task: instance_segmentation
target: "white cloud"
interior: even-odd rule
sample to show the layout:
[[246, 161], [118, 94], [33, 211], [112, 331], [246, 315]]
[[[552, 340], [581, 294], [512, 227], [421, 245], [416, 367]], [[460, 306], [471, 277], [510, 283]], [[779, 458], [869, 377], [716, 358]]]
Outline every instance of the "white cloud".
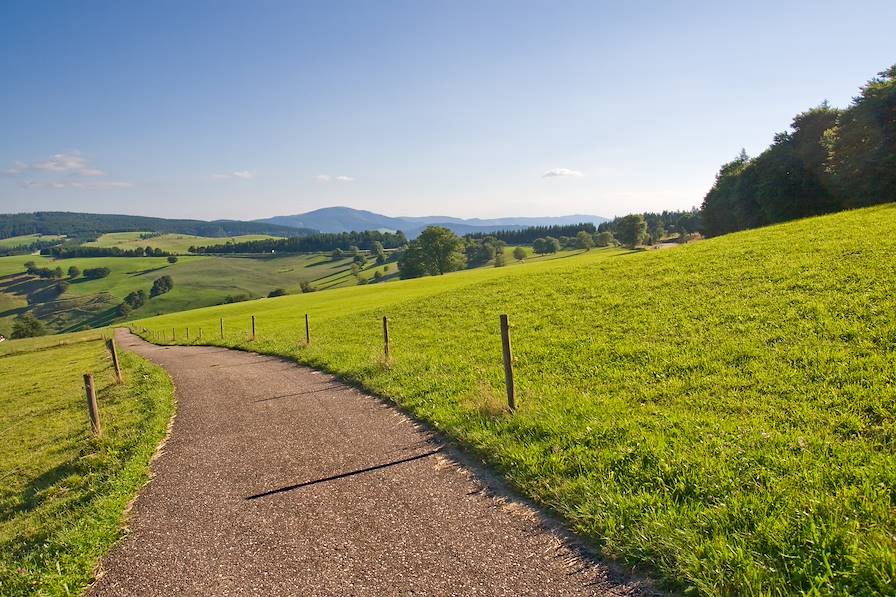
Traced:
[[230, 179], [237, 178], [245, 180], [250, 180], [256, 178], [256, 174], [254, 171], [243, 170], [239, 171], [236, 171], [224, 174], [213, 174], [210, 178], [213, 180], [225, 180]]
[[130, 182], [101, 179], [96, 178], [106, 177], [106, 173], [90, 164], [89, 160], [76, 151], [53, 154], [48, 159], [29, 163], [18, 161], [14, 162], [13, 167], [3, 171], [4, 174], [15, 176], [28, 172], [39, 178], [23, 181], [18, 184], [22, 188], [45, 189], [72, 189], [95, 190], [129, 188], [135, 186]]
[[542, 178], [567, 177], [583, 177], [584, 175], [581, 171], [564, 168], [556, 168], [546, 171], [542, 176]]
[[341, 182], [353, 182], [356, 178], [344, 175], [333, 176], [326, 174], [320, 174], [314, 177], [314, 179], [320, 182], [324, 182], [324, 183], [332, 181]]
[[122, 181], [80, 181], [64, 180], [60, 181], [56, 180], [38, 181], [32, 180], [30, 181], [23, 181], [18, 185], [22, 188], [51, 189], [69, 189], [92, 190], [99, 190], [129, 188], [134, 187], [133, 183]]

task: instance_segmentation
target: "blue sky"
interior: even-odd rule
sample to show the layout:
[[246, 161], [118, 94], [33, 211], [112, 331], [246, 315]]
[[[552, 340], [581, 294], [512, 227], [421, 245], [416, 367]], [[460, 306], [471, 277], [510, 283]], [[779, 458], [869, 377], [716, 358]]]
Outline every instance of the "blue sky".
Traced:
[[867, 79], [896, 61], [895, 2], [435, 2], [50, 2], [5, 0], [0, 13], [0, 211], [71, 210], [181, 217], [252, 219], [340, 204], [395, 215], [445, 214], [466, 217], [584, 213], [612, 216], [637, 211], [688, 208], [699, 204], [720, 165], [745, 147], [750, 155], [760, 152], [794, 115], [825, 100], [844, 107]]

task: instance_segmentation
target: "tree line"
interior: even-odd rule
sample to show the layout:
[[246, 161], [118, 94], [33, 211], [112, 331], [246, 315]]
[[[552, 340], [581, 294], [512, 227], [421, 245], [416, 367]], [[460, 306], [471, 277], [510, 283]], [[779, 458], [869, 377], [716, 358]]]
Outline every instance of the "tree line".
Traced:
[[507, 244], [531, 244], [538, 238], [552, 237], [557, 238], [565, 236], [571, 237], [583, 230], [593, 234], [597, 230], [592, 222], [569, 225], [535, 226], [514, 230], [505, 230], [485, 233], [481, 232], [466, 234], [464, 238], [470, 240], [481, 240], [487, 237], [492, 237]]
[[794, 117], [790, 130], [775, 135], [772, 145], [752, 159], [743, 151], [733, 160], [720, 168], [713, 186], [704, 198], [701, 213], [705, 235], [713, 236], [799, 218], [896, 201], [896, 64], [866, 83], [847, 109], [832, 108], [826, 102]]
[[203, 247], [190, 247], [189, 252], [194, 253], [219, 254], [250, 253], [307, 253], [338, 250], [346, 251], [353, 247], [365, 250], [373, 250], [378, 242], [380, 248], [391, 249], [399, 248], [407, 243], [407, 239], [402, 232], [363, 231], [359, 232], [321, 233], [305, 236], [280, 239], [267, 239], [228, 243]]
[[110, 214], [98, 214], [63, 212], [33, 212], [35, 213], [0, 214], [0, 238], [5, 238], [34, 234], [61, 235], [80, 238], [92, 237], [111, 232], [132, 232], [141, 231], [184, 234], [209, 237], [221, 237], [254, 234], [266, 234], [285, 237], [313, 234], [316, 230], [305, 228], [296, 228], [259, 222], [250, 222], [226, 220], [208, 221], [155, 218], [151, 217]]
[[158, 248], [151, 247], [128, 249], [123, 249], [119, 247], [102, 247], [64, 244], [42, 249], [40, 254], [46, 256], [51, 256], [58, 259], [100, 257], [169, 257], [171, 254]]

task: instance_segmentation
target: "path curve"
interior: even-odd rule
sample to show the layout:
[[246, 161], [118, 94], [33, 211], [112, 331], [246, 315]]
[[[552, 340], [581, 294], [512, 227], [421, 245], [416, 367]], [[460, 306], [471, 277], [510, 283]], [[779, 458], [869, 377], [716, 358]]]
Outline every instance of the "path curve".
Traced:
[[524, 595], [626, 594], [638, 589], [613, 577], [603, 565], [592, 560], [530, 508], [507, 496], [495, 479], [464, 466], [451, 449], [395, 409], [326, 375], [278, 358], [208, 346], [162, 347], [149, 344], [124, 330], [116, 330], [119, 345], [165, 367], [175, 384], [178, 405], [170, 436], [152, 467], [153, 477], [135, 501], [128, 520], [129, 533], [101, 563], [100, 574], [89, 595], [368, 595], [391, 594]]

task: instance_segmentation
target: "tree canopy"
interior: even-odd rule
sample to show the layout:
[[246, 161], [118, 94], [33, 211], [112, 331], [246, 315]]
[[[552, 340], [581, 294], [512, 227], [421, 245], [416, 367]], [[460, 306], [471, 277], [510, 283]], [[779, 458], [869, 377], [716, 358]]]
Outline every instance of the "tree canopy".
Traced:
[[412, 278], [427, 275], [438, 275], [462, 269], [466, 262], [465, 248], [464, 241], [450, 230], [439, 226], [429, 226], [418, 237], [408, 245], [399, 261], [400, 274], [402, 278]]

